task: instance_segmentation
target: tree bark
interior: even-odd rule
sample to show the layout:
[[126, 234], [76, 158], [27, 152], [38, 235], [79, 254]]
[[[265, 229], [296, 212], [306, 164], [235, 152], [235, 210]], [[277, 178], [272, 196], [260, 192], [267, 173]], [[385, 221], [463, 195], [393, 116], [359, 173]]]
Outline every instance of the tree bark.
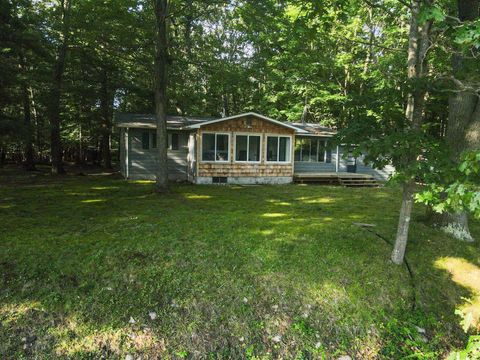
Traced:
[[52, 86], [50, 97], [49, 111], [50, 123], [51, 151], [51, 170], [52, 174], [61, 174], [65, 173], [63, 165], [63, 153], [60, 133], [61, 127], [60, 103], [63, 90], [63, 76], [68, 48], [69, 34], [69, 21], [71, 6], [71, 0], [61, 0], [62, 20], [62, 31], [61, 42], [58, 47], [54, 68]]
[[[467, 59], [459, 52], [455, 52], [452, 57], [452, 72], [455, 79], [454, 84], [454, 91], [449, 97], [449, 110], [446, 135], [445, 139], [452, 151], [452, 162], [459, 163], [461, 154], [465, 151], [480, 149], [480, 100], [478, 96], [470, 85], [471, 78], [478, 76], [478, 67], [473, 62], [479, 61], [476, 59]], [[428, 221], [434, 226], [438, 228], [460, 240], [469, 242], [474, 241], [469, 229], [468, 222], [468, 216], [466, 212], [461, 212], [457, 213], [447, 212], [440, 214], [429, 211]], [[458, 17], [462, 22], [467, 21], [473, 21], [479, 18], [479, 8], [480, 4], [479, 0], [457, 0], [458, 13]]]
[[36, 171], [34, 160], [33, 135], [33, 132], [31, 120], [31, 101], [28, 90], [28, 89], [25, 83], [22, 90], [23, 94], [23, 109], [24, 113], [25, 139], [25, 159], [24, 166], [27, 171]]
[[[421, 81], [425, 76], [427, 71], [426, 56], [429, 44], [429, 38], [431, 22], [427, 22], [421, 26], [419, 23], [419, 17], [421, 4], [421, 0], [412, 0], [411, 5], [411, 15], [409, 35], [407, 70], [408, 78], [411, 83], [412, 89], [408, 96], [406, 111], [406, 118], [415, 132], [420, 132], [423, 116], [426, 90]], [[406, 249], [415, 189], [415, 181], [413, 177], [404, 182], [401, 210], [398, 223], [396, 239], [391, 257], [392, 262], [400, 266], [403, 262]], [[416, 161], [416, 154], [408, 154], [403, 160], [406, 164]]]
[[[26, 82], [22, 80], [21, 89], [22, 87], [23, 107], [24, 118], [25, 138], [25, 157], [24, 166], [27, 171], [32, 171], [36, 170], [34, 160], [33, 135], [33, 130], [31, 118], [31, 101], [29, 89]], [[20, 54], [20, 68], [25, 74], [25, 78], [28, 78], [28, 74], [26, 74], [26, 60], [23, 54]]]
[[109, 95], [108, 73], [107, 73], [106, 69], [102, 69], [101, 94], [102, 123], [101, 128], [102, 135], [101, 140], [101, 154], [103, 167], [107, 169], [112, 169], [111, 155], [110, 144], [112, 123], [111, 125], [111, 109], [113, 100]]
[[157, 128], [157, 140], [158, 162], [156, 176], [156, 192], [168, 192], [167, 148], [166, 112], [167, 110], [167, 95], [166, 91], [167, 87], [168, 46], [167, 39], [167, 28], [168, 0], [155, 0], [154, 4], [156, 20], [156, 37], [155, 42], [156, 46], [155, 67], [155, 108]]

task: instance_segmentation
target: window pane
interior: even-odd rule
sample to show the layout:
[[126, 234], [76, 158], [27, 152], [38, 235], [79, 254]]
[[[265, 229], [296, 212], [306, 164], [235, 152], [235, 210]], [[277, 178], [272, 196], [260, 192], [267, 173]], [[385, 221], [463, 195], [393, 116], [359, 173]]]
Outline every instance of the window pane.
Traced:
[[202, 137], [202, 159], [208, 161], [214, 161], [215, 159], [215, 134], [203, 134]]
[[286, 137], [280, 137], [279, 159], [279, 161], [284, 162], [289, 162], [290, 160], [290, 138]]
[[156, 148], [157, 146], [157, 133], [155, 130], [152, 134], [152, 148]]
[[326, 153], [326, 163], [331, 163], [332, 161], [332, 150], [329, 146], [328, 144], [325, 145], [329, 147], [327, 148]]
[[301, 161], [301, 153], [302, 139], [300, 138], [296, 138], [295, 141], [295, 152], [294, 157], [295, 161]]
[[317, 160], [318, 141], [317, 139], [311, 139], [311, 144], [310, 157], [310, 161], [316, 162]]
[[228, 135], [218, 134], [216, 135], [217, 139], [216, 160], [219, 161], [228, 161], [229, 158], [228, 153]]
[[302, 161], [310, 161], [310, 151], [311, 139], [303, 139], [302, 144]]
[[319, 140], [319, 157], [318, 161], [320, 162], [324, 162], [325, 160], [325, 141], [321, 140]]
[[238, 161], [246, 161], [247, 159], [247, 136], [243, 136], [237, 135], [236, 138], [236, 156], [235, 160]]
[[177, 133], [172, 133], [171, 136], [171, 149], [174, 150], [178, 150], [179, 148], [179, 134]]
[[249, 136], [249, 149], [248, 160], [251, 161], [260, 161], [260, 136]]
[[278, 138], [276, 137], [267, 137], [267, 161], [277, 161], [278, 157]]
[[149, 141], [150, 139], [150, 133], [148, 131], [144, 131], [143, 133], [142, 131], [142, 149], [149, 149], [150, 147]]

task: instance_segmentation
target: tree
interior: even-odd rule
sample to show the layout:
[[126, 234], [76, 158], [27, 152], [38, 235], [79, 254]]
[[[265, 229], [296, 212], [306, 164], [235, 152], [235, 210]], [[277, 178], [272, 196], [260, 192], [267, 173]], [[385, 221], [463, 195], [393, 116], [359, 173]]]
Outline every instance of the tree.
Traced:
[[70, 35], [70, 20], [71, 4], [72, 0], [60, 0], [56, 10], [59, 12], [61, 29], [59, 42], [56, 50], [51, 89], [50, 93], [49, 114], [51, 130], [51, 170], [53, 174], [60, 174], [65, 173], [63, 165], [63, 156], [62, 143], [60, 134], [61, 126], [61, 101], [63, 90], [63, 79], [65, 68]]
[[[425, 21], [422, 25], [420, 22], [420, 13], [422, 2], [421, 0], [411, 0], [411, 14], [409, 35], [408, 50], [407, 73], [411, 88], [408, 98], [405, 116], [411, 124], [413, 133], [420, 133], [423, 119], [426, 89], [425, 84], [425, 78], [427, 73], [426, 58], [427, 51], [430, 44], [430, 33], [432, 21]], [[403, 186], [403, 194], [396, 239], [391, 258], [395, 264], [402, 264], [403, 262], [407, 243], [415, 190], [415, 178], [411, 175], [405, 179]], [[411, 163], [416, 161], [415, 153], [410, 153], [402, 159], [407, 163]]]
[[[449, 97], [448, 120], [446, 135], [446, 141], [452, 152], [450, 156], [454, 164], [459, 164], [463, 152], [480, 149], [480, 99], [478, 95], [480, 80], [478, 72], [478, 58], [474, 55], [475, 51], [471, 45], [457, 44], [452, 56], [452, 78], [453, 88]], [[474, 241], [468, 226], [468, 216], [466, 211], [450, 211], [439, 213], [431, 213], [430, 220], [434, 226], [440, 228], [461, 240], [468, 241]], [[480, 0], [457, 0], [458, 19], [464, 28], [479, 18]]]
[[167, 78], [168, 72], [167, 68], [168, 64], [167, 21], [169, 2], [168, 0], [155, 0], [154, 8], [156, 21], [156, 29], [155, 44], [156, 48], [155, 63], [155, 110], [157, 129], [156, 138], [157, 136], [157, 146], [158, 152], [156, 178], [156, 188], [157, 192], [164, 192], [168, 191], [167, 146], [167, 131], [166, 126], [167, 104]]

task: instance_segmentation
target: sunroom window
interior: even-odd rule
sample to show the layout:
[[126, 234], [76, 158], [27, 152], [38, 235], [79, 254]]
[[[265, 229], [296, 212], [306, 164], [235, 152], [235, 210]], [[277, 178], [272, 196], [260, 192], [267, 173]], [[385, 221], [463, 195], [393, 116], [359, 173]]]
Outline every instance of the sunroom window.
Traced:
[[328, 150], [326, 150], [326, 141], [314, 138], [296, 138], [295, 145], [295, 152], [294, 156], [296, 161], [309, 162], [331, 162], [331, 152]]
[[229, 138], [228, 134], [212, 133], [203, 133], [202, 136], [202, 161], [227, 162], [229, 161]]
[[291, 142], [290, 137], [278, 136], [267, 136], [267, 162], [290, 162], [290, 156]]
[[259, 162], [260, 160], [261, 137], [258, 135], [236, 135], [235, 140], [235, 161], [244, 162]]

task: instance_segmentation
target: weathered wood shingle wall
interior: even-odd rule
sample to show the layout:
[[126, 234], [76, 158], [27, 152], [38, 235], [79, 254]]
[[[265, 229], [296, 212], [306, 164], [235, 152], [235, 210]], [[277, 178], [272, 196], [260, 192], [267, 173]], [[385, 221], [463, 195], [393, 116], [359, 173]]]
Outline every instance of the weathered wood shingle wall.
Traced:
[[[266, 162], [266, 157], [267, 135], [291, 136], [292, 145], [294, 140], [294, 130], [256, 117], [248, 117], [214, 123], [200, 128], [198, 133], [197, 142], [197, 151], [198, 177], [210, 178], [213, 177], [230, 177], [234, 178], [247, 177], [293, 177], [293, 150], [290, 155], [290, 162], [286, 163], [274, 163]], [[224, 163], [204, 162], [201, 160], [202, 152], [202, 134], [210, 132], [226, 133], [230, 134], [229, 163]], [[259, 163], [253, 163], [235, 162], [234, 158], [235, 140], [235, 134], [253, 134], [261, 136], [261, 155]]]

